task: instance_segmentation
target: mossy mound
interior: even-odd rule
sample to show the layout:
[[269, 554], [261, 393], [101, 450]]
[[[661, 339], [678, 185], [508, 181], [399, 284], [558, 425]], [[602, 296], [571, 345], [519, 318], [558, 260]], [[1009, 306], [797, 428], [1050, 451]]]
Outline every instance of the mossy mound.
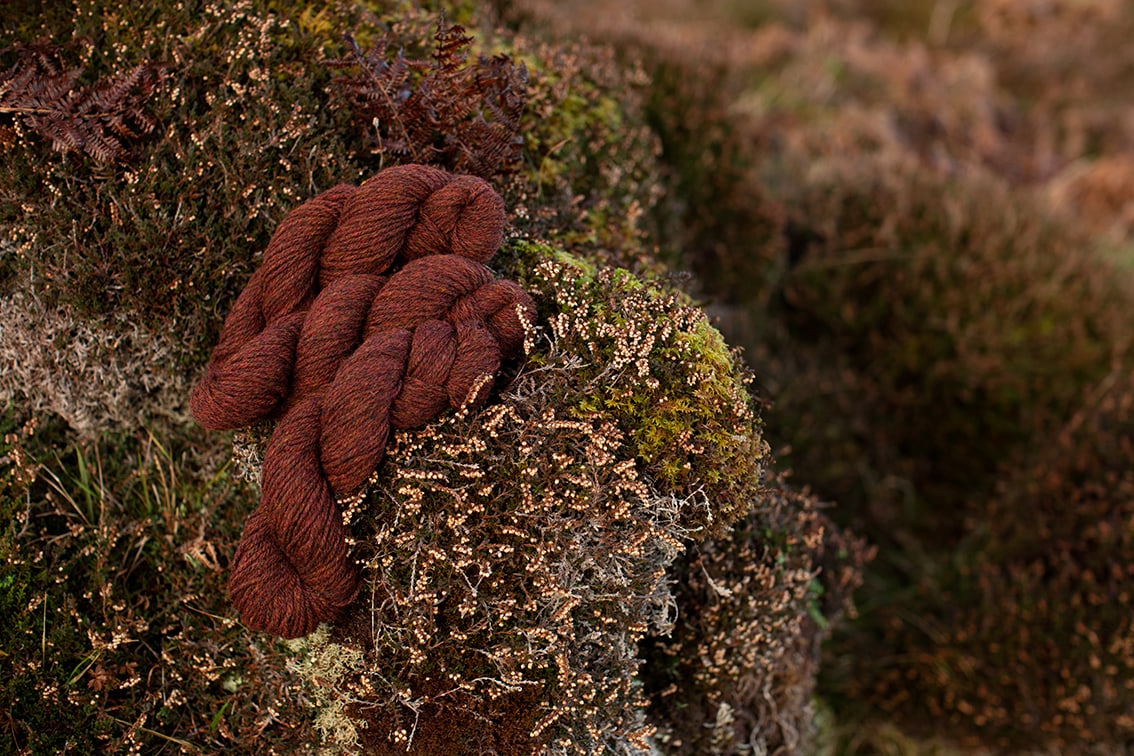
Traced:
[[[657, 270], [658, 143], [646, 123], [640, 70], [624, 70], [610, 51], [580, 45], [548, 46], [479, 24], [466, 6], [456, 13], [475, 35], [471, 54], [509, 54], [529, 71], [519, 170], [496, 178], [519, 232], [551, 239], [581, 259], [540, 244], [514, 242], [498, 263], [540, 295], [549, 328], [499, 405], [474, 416], [458, 414], [425, 431], [400, 436], [368, 499], [355, 503], [375, 600], [286, 669], [284, 645], [244, 638], [226, 603], [222, 581], [252, 496], [198, 435], [175, 422], [138, 434], [140, 422], [181, 414], [184, 387], [203, 361], [228, 308], [283, 215], [322, 188], [360, 178], [399, 156], [376, 155], [336, 97], [327, 60], [342, 55], [341, 33], [350, 30], [361, 44], [384, 35], [429, 57], [437, 16], [400, 3], [309, 2], [282, 10], [274, 0], [109, 5], [54, 0], [0, 29], [0, 62], [7, 66], [20, 47], [45, 36], [65, 46], [49, 53], [62, 67], [82, 66], [76, 86], [96, 89], [146, 64], [163, 82], [140, 105], [158, 126], [119, 150], [56, 151], [19, 113], [0, 113], [0, 294], [5, 323], [0, 332], [0, 399], [13, 399], [15, 417], [50, 408], [71, 426], [22, 436], [5, 424], [0, 521], [0, 666], [5, 738], [31, 753], [161, 750], [294, 753], [312, 740], [305, 699], [321, 699], [329, 743], [443, 754], [477, 746], [506, 752], [544, 743], [553, 751], [644, 750], [654, 729], [640, 678], [642, 637], [665, 636], [685, 597], [673, 593], [668, 570], [692, 541], [726, 539], [734, 522], [768, 539], [753, 523], [795, 517], [796, 500], [766, 495], [759, 480], [768, 456], [737, 357], [699, 311], [666, 287], [614, 268]], [[777, 545], [787, 564], [812, 564], [813, 539]], [[795, 690], [805, 690], [811, 668], [787, 654], [781, 660]], [[735, 622], [749, 638], [764, 619], [747, 608]], [[732, 620], [723, 621], [717, 638], [731, 637]]]
[[1034, 462], [1008, 478], [1001, 493], [988, 504], [988, 524], [964, 546], [971, 558], [958, 566], [945, 591], [925, 591], [907, 613], [892, 612], [890, 641], [897, 654], [917, 631], [905, 626], [904, 618], [916, 613], [918, 626], [935, 628], [935, 642], [908, 648], [909, 662], [879, 681], [878, 700], [890, 701], [912, 721], [947, 722], [950, 730], [968, 742], [1015, 750], [1044, 747], [1070, 751], [1092, 744], [1118, 750], [1134, 738], [1134, 628], [1132, 624], [1134, 591], [1134, 382], [1126, 373], [1113, 375], [1088, 394], [1085, 406]]
[[[375, 752], [447, 752], [648, 753], [656, 729], [639, 674], [645, 661], [638, 646], [647, 635], [664, 639], [696, 604], [672, 583], [686, 576], [673, 570], [688, 545], [719, 536], [722, 553], [734, 523], [747, 517], [749, 551], [736, 552], [730, 565], [776, 552], [802, 572], [819, 563], [823, 529], [770, 524], [809, 522], [799, 499], [766, 495], [760, 480], [768, 455], [738, 361], [700, 312], [681, 296], [616, 269], [596, 267], [543, 244], [520, 241], [505, 246], [504, 261], [536, 296], [545, 326], [533, 336], [527, 363], [495, 403], [477, 414], [456, 413], [421, 431], [399, 433], [368, 495], [350, 506], [361, 529], [356, 546], [370, 587], [346, 619], [306, 644], [308, 674], [323, 685], [321, 724], [329, 744]], [[757, 610], [756, 600], [741, 612], [726, 611], [715, 630], [723, 640], [766, 633], [782, 644], [770, 670], [738, 660], [743, 673], [773, 688], [797, 674], [812, 681], [814, 671], [796, 656], [814, 650], [795, 643], [803, 625], [780, 626]], [[781, 609], [806, 612], [806, 601]], [[845, 553], [834, 561], [852, 565]], [[319, 659], [333, 661], [330, 674]]]
[[474, 416], [456, 414], [423, 431], [399, 435], [359, 512], [372, 531], [357, 546], [368, 570], [373, 596], [341, 630], [342, 639], [365, 652], [363, 664], [338, 684], [360, 703], [345, 712], [371, 724], [357, 733], [368, 750], [405, 751], [412, 731], [416, 753], [461, 752], [488, 746], [515, 753], [543, 746], [553, 752], [644, 751], [650, 731], [638, 682], [637, 644], [646, 633], [666, 631], [672, 604], [665, 573], [688, 539], [725, 528], [753, 504], [766, 451], [735, 360], [699, 312], [673, 295], [644, 284], [622, 270], [595, 268], [538, 244], [516, 243], [518, 277], [535, 293], [549, 324], [528, 364], [496, 404]]
[[[758, 28], [737, 31], [749, 6], [690, 2], [560, 3], [518, 0], [515, 4], [563, 29], [598, 30], [661, 78], [654, 121], [665, 147], [662, 164], [693, 190], [681, 213], [691, 234], [682, 248], [706, 285], [705, 295], [729, 306], [721, 330], [744, 346], [770, 397], [766, 435], [797, 477], [841, 504], [833, 516], [877, 542], [880, 554], [861, 594], [861, 616], [829, 653], [825, 690], [843, 722], [849, 752], [917, 752], [914, 742], [885, 736], [902, 728], [1042, 748], [1115, 750], [1110, 691], [1129, 688], [1131, 676], [1120, 663], [1112, 679], [1100, 681], [1037, 638], [1041, 624], [1013, 618], [1050, 616], [1063, 648], [1081, 648], [1049, 608], [1061, 606], [1101, 638], [1116, 624], [1107, 605], [1075, 605], [1048, 576], [1078, 569], [1045, 561], [1041, 576], [1004, 557], [1015, 573], [995, 576], [990, 535], [1031, 519], [1031, 500], [1001, 490], [1047, 451], [1088, 392], [1113, 370], [1132, 370], [1128, 154], [1134, 141], [1130, 101], [1115, 94], [1129, 88], [1132, 56], [1128, 45], [1134, 6], [1112, 0], [996, 0], [984, 3], [897, 2], [886, 0], [761, 4]], [[1001, 615], [1027, 630], [1048, 661], [1023, 664], [1020, 687], [996, 678], [1015, 675], [1004, 650], [1020, 641], [960, 642], [966, 656], [939, 648], [945, 638], [996, 636]], [[1047, 537], [1066, 560], [1094, 563], [1056, 545], [1064, 539], [1092, 538], [1092, 523], [1066, 515]], [[1046, 663], [1102, 689], [1076, 699], [1038, 680]], [[986, 609], [966, 613], [950, 610], [979, 600]], [[1090, 594], [1075, 577], [1061, 585]], [[1048, 604], [1038, 613], [1032, 591]]]
[[513, 245], [514, 260], [505, 264], [536, 297], [558, 349], [578, 367], [573, 379], [580, 387], [573, 411], [579, 416], [608, 417], [627, 434], [628, 448], [638, 466], [655, 484], [681, 498], [708, 502], [684, 525], [696, 533], [720, 535], [752, 506], [768, 452], [748, 388], [753, 378], [738, 356], [688, 297], [660, 283], [648, 284], [623, 269], [596, 266], [547, 245], [520, 241]]
[[[768, 311], [775, 319], [759, 363], [776, 402], [765, 417], [792, 447], [784, 460], [822, 494], [841, 501], [835, 518], [878, 543], [881, 553], [866, 581], [860, 620], [837, 634], [825, 672], [826, 688], [848, 716], [876, 721], [887, 717], [911, 731], [969, 739], [998, 719], [997, 737], [1035, 747], [1057, 740], [1053, 731], [1032, 737], [1035, 716], [1007, 702], [1028, 700], [1023, 690], [1004, 692], [1006, 642], [992, 643], [974, 627], [1001, 630], [1017, 616], [1036, 617], [1023, 574], [980, 577], [990, 547], [976, 548], [974, 534], [998, 533], [1035, 515], [1032, 501], [1018, 496], [987, 506], [1013, 468], [1029, 463], [1050, 446], [1087, 393], [1118, 366], [1127, 371], [1134, 362], [1126, 314], [1134, 303], [1132, 279], [1105, 259], [1091, 238], [1045, 211], [1043, 204], [983, 174], [945, 176], [902, 161], [839, 161], [815, 164], [788, 206], [807, 239]], [[1071, 539], [1086, 537], [1088, 521], [1071, 516], [1062, 523]], [[984, 595], [978, 619], [961, 614], [976, 589]], [[1085, 624], [1107, 623], [1104, 607], [1084, 608]], [[1080, 720], [1101, 731], [1107, 718], [1100, 709]], [[942, 639], [966, 636], [962, 659]], [[1000, 697], [997, 704], [975, 705], [978, 689]], [[1070, 599], [1051, 582], [1050, 606]], [[924, 674], [935, 682], [930, 690], [910, 678]], [[1048, 669], [1053, 656], [1027, 663]], [[1023, 632], [1040, 633], [1038, 621]]]

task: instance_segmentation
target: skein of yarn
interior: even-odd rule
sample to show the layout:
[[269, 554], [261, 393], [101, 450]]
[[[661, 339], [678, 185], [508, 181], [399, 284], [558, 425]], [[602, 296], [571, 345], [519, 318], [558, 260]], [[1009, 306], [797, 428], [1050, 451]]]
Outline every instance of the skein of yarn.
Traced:
[[512, 281], [497, 280], [485, 266], [502, 242], [505, 219], [503, 200], [485, 181], [417, 164], [385, 169], [359, 187], [340, 184], [291, 211], [272, 237], [262, 262], [235, 303], [203, 377], [191, 394], [191, 409], [199, 424], [214, 431], [244, 427], [268, 418], [277, 420], [263, 459], [261, 505], [249, 516], [232, 568], [229, 593], [245, 625], [289, 638], [309, 634], [320, 622], [333, 620], [357, 595], [360, 578], [345, 541], [347, 533], [335, 498], [357, 493], [383, 459], [390, 430], [422, 427], [447, 408], [484, 403], [499, 365], [521, 351], [526, 324], [534, 321], [535, 308], [530, 296]]

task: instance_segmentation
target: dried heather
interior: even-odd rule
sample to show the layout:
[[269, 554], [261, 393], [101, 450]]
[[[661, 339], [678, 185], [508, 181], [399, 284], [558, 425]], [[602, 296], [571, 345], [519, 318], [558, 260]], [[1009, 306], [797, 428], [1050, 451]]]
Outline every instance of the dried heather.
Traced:
[[650, 720], [659, 727], [658, 741], [667, 754], [800, 753], [815, 751], [815, 713], [812, 708], [820, 646], [833, 622], [848, 608], [850, 595], [861, 582], [860, 566], [871, 557], [862, 541], [841, 534], [825, 517], [817, 500], [776, 483], [749, 515], [724, 537], [691, 545], [670, 571], [679, 617], [670, 636], [651, 638], [643, 647], [646, 665], [642, 675], [651, 700]]
[[[1004, 482], [1001, 493], [988, 502], [986, 528], [974, 534], [962, 553], [969, 555], [942, 588], [923, 590], [906, 610], [886, 612], [886, 640], [902, 662], [876, 678], [873, 696], [909, 722], [934, 722], [937, 732], [949, 731], [964, 742], [1015, 750], [1048, 747], [1064, 752], [1084, 752], [1088, 743], [1115, 754], [1134, 740], [1134, 590], [1134, 381], [1125, 371], [1111, 376], [1086, 395], [1082, 409], [1043, 451]], [[914, 642], [924, 627], [934, 630], [934, 645]], [[917, 616], [917, 628], [909, 628], [910, 616]]]
[[647, 703], [638, 676], [642, 638], [669, 634], [677, 607], [667, 571], [691, 541], [724, 531], [756, 502], [766, 449], [744, 387], [743, 370], [701, 313], [678, 296], [640, 282], [623, 271], [591, 268], [539, 245], [519, 243], [523, 277], [542, 305], [549, 327], [529, 335], [529, 362], [495, 404], [478, 414], [459, 412], [421, 431], [399, 433], [367, 496], [349, 504], [363, 531], [355, 547], [370, 584], [352, 614], [324, 638], [311, 641], [311, 658], [346, 659], [337, 645], [365, 654], [349, 672], [341, 665], [325, 675], [315, 660], [310, 674], [336, 691], [325, 699], [333, 714], [319, 719], [330, 741], [356, 741], [369, 752], [524, 752], [543, 748], [547, 753], [646, 753], [655, 727], [645, 719]]

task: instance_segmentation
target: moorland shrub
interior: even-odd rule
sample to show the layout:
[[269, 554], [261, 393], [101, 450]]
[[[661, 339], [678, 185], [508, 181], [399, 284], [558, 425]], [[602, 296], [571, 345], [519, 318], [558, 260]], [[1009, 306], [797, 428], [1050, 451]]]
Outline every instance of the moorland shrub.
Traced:
[[[541, 243], [513, 242], [516, 276], [537, 296], [545, 329], [534, 340], [528, 364], [492, 406], [477, 414], [457, 413], [424, 430], [399, 433], [369, 493], [351, 509], [361, 529], [357, 547], [369, 585], [343, 622], [301, 645], [304, 672], [321, 688], [318, 724], [329, 744], [370, 753], [508, 752], [583, 753], [645, 753], [653, 742], [666, 752], [686, 753], [722, 704], [746, 724], [730, 736], [722, 723], [716, 735], [725, 754], [739, 737], [781, 742], [787, 736], [760, 718], [767, 690], [776, 698], [780, 718], [808, 736], [816, 645], [843, 610], [864, 554], [856, 541], [846, 548], [807, 498], [766, 490], [762, 473], [769, 461], [737, 357], [685, 297], [616, 269], [592, 265]], [[703, 676], [670, 673], [698, 643], [711, 643], [717, 656], [761, 637], [768, 641]], [[736, 596], [709, 612], [705, 586], [687, 563], [701, 545], [714, 555], [709, 572]], [[707, 702], [695, 712], [674, 713], [673, 698], [651, 708], [650, 699], [669, 695], [672, 684]], [[729, 683], [741, 678], [752, 684], [735, 696]]]
[[[1051, 447], [1099, 381], [1131, 369], [1130, 185], [1131, 105], [1120, 93], [1129, 89], [1134, 6], [1112, 0], [955, 4], [855, 0], [810, 4], [770, 3], [738, 55], [736, 14], [689, 3], [621, 3], [608, 24], [593, 23], [601, 4], [516, 0], [530, 23], [592, 31], [620, 41], [627, 58], [642, 58], [660, 86], [652, 119], [663, 143], [662, 168], [692, 187], [690, 205], [674, 205], [694, 239], [702, 216], [709, 245], [688, 243], [683, 264], [697, 271], [706, 295], [723, 305], [722, 331], [744, 346], [768, 398], [766, 436], [798, 478], [841, 504], [834, 516], [859, 528], [881, 549], [860, 599], [861, 615], [830, 651], [824, 687], [860, 749], [872, 725], [1031, 748], [1111, 747], [1125, 739], [1115, 708], [1131, 678], [1121, 663], [1092, 668], [1092, 649], [1120, 626], [1107, 605], [1086, 601], [1099, 577], [1091, 559], [1058, 544], [1092, 538], [1093, 524], [1070, 513], [1032, 546], [1062, 552], [1066, 565], [1003, 553], [1004, 568], [995, 566], [995, 540], [1030, 522], [1032, 498], [1002, 492]], [[1021, 647], [1026, 636], [1044, 656], [1015, 682], [1004, 649]], [[1077, 443], [1102, 459], [1122, 441], [1101, 429], [1096, 443], [1085, 430]], [[1055, 612], [1076, 618], [1086, 639], [1074, 640]], [[1057, 640], [1034, 640], [1042, 621], [1052, 621]], [[1076, 692], [1058, 678], [1092, 680]]]
[[1082, 393], [1131, 357], [1131, 338], [1124, 315], [1133, 297], [1129, 279], [1100, 256], [1088, 236], [1044, 213], [1042, 204], [1012, 191], [996, 178], [978, 175], [942, 176], [910, 160], [852, 160], [814, 162], [784, 201], [794, 222], [808, 238], [792, 268], [782, 277], [770, 312], [782, 331], [768, 342], [766, 368], [775, 398], [769, 421], [792, 447], [791, 465], [821, 493], [849, 505], [877, 530], [918, 530], [938, 540], [964, 526], [965, 502], [992, 485], [1001, 469], [1057, 431], [1073, 412]]
[[[1134, 655], [1131, 604], [1134, 578], [1134, 388], [1128, 371], [1113, 374], [1085, 394], [1082, 408], [1029, 463], [1005, 478], [999, 492], [987, 502], [988, 515], [962, 548], [967, 557], [953, 566], [952, 574], [918, 595], [904, 611], [887, 612], [885, 642], [906, 662], [872, 679], [877, 688], [871, 696], [923, 730], [929, 722], [947, 723], [949, 731], [966, 742], [1011, 750], [1043, 748], [1078, 750], [1087, 744], [1116, 749], [1134, 739]], [[921, 628], [934, 628], [932, 644], [923, 640], [924, 631], [910, 626], [912, 616]]]

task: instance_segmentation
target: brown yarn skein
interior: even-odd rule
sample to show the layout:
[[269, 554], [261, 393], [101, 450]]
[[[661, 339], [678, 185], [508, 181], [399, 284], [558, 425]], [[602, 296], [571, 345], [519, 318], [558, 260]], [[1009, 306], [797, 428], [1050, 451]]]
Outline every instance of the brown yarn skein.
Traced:
[[344, 184], [317, 196], [288, 215], [271, 240], [261, 265], [235, 303], [205, 374], [190, 398], [195, 418], [212, 430], [242, 427], [264, 419], [278, 418], [263, 460], [261, 505], [249, 516], [232, 568], [229, 591], [245, 625], [287, 637], [303, 636], [337, 615], [356, 596], [360, 579], [345, 542], [346, 532], [335, 498], [358, 492], [383, 458], [390, 430], [423, 426], [447, 408], [484, 402], [501, 362], [517, 354], [535, 310], [531, 298], [512, 281], [496, 280], [484, 264], [501, 244], [505, 217], [502, 199], [482, 180], [415, 165], [386, 169], [358, 188]]

